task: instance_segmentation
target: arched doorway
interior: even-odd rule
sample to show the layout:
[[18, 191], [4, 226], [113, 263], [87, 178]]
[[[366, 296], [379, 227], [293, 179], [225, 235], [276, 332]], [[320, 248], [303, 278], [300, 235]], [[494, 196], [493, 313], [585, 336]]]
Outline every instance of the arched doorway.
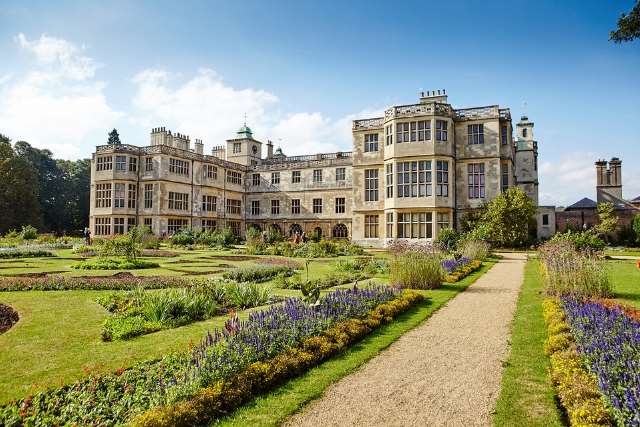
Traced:
[[295, 223], [291, 225], [289, 231], [290, 236], [292, 236], [296, 234], [302, 235], [303, 229], [302, 231], [302, 227], [299, 224]]
[[321, 239], [323, 235], [323, 231], [321, 227], [318, 226], [314, 228], [314, 235], [317, 240], [319, 240]]
[[332, 234], [333, 238], [348, 238], [348, 229], [346, 225], [341, 223], [336, 225], [333, 229], [333, 233]]

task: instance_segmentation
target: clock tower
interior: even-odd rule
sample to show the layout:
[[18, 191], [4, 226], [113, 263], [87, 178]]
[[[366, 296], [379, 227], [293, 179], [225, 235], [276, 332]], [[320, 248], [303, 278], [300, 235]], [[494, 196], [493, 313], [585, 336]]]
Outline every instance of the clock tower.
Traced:
[[246, 124], [246, 121], [241, 128], [236, 133], [235, 137], [227, 140], [226, 156], [226, 160], [245, 165], [255, 165], [260, 163], [262, 151], [262, 142], [259, 141], [253, 138], [252, 131]]

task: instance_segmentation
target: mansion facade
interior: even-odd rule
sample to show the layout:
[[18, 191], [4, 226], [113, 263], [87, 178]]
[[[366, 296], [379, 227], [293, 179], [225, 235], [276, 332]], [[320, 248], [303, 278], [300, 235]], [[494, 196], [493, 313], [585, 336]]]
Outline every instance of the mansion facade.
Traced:
[[165, 236], [185, 228], [202, 229], [229, 228], [242, 237], [248, 228], [276, 228], [286, 237], [296, 232], [319, 233], [324, 237], [347, 238], [368, 246], [383, 246], [389, 239], [433, 239], [442, 228], [457, 227], [463, 214], [479, 207], [510, 187], [520, 186], [538, 206], [537, 142], [533, 138], [533, 123], [523, 116], [515, 126], [515, 139], [510, 111], [496, 105], [474, 108], [455, 109], [448, 102], [445, 90], [422, 93], [417, 103], [390, 107], [379, 117], [355, 120], [352, 127], [353, 151], [287, 157], [269, 141], [265, 144], [255, 138], [246, 124], [225, 145], [214, 147], [210, 154], [205, 154], [203, 141], [196, 139], [192, 147], [190, 137], [161, 128], [153, 128], [148, 146], [121, 144], [97, 146], [91, 162], [91, 197], [90, 226], [94, 237], [121, 233], [138, 224], [148, 226], [156, 235]]

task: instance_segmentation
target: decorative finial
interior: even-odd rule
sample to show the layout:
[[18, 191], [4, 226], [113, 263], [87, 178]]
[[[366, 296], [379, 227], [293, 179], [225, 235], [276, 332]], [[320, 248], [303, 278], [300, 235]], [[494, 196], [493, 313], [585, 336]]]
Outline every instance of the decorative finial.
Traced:
[[246, 126], [247, 122], [247, 115], [245, 111], [244, 116], [244, 126]]

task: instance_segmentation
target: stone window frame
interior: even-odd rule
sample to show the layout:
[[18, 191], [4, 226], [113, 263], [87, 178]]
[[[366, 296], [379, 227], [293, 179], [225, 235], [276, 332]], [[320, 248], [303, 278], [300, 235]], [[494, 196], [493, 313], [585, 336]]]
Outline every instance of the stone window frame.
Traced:
[[446, 120], [436, 120], [436, 141], [440, 142], [444, 142], [448, 141], [448, 121]]
[[144, 208], [147, 209], [151, 209], [153, 206], [153, 202], [154, 184], [145, 184], [144, 191]]
[[386, 214], [386, 239], [393, 238], [394, 218], [394, 214], [393, 212], [389, 212], [387, 213]]
[[378, 133], [369, 133], [364, 135], [364, 152], [375, 152], [379, 151], [379, 146], [378, 142], [379, 137]]
[[96, 171], [101, 171], [112, 170], [113, 164], [113, 156], [97, 156], [96, 159]]
[[365, 169], [364, 174], [364, 198], [365, 202], [374, 201], [379, 201], [379, 173], [378, 169]]
[[167, 230], [169, 235], [175, 234], [176, 233], [183, 229], [187, 228], [188, 227], [188, 223], [187, 219], [181, 218], [169, 218], [167, 224]]
[[201, 222], [201, 228], [204, 230], [216, 230], [217, 228], [217, 221], [214, 219], [202, 219]]
[[373, 215], [364, 215], [364, 238], [379, 238], [379, 214]]
[[143, 219], [143, 224], [145, 227], [149, 227], [149, 229], [152, 229], [153, 223], [153, 218], [149, 217], [147, 217]]
[[203, 196], [202, 194], [202, 211], [205, 212], [215, 212], [217, 209], [217, 196], [204, 194]]
[[318, 183], [323, 182], [323, 170], [321, 169], [314, 169], [313, 172], [313, 181], [314, 183]]
[[251, 203], [251, 215], [255, 216], [259, 216], [261, 212], [260, 205], [260, 200], [252, 200]]
[[467, 175], [468, 197], [470, 199], [482, 199], [486, 197], [485, 190], [485, 163], [469, 163], [467, 166]]
[[316, 198], [312, 199], [312, 206], [313, 206], [312, 210], [314, 214], [322, 214], [323, 202], [322, 204], [323, 200], [322, 198]]
[[[126, 190], [126, 184], [118, 182], [114, 183], [113, 192], [113, 205], [114, 209], [119, 208], [125, 208]], [[115, 227], [115, 222], [114, 225]]]
[[151, 157], [145, 157], [145, 172], [148, 172], [153, 171], [153, 158]]
[[291, 199], [291, 214], [293, 215], [297, 215], [301, 213], [301, 200], [299, 199]]
[[433, 238], [433, 212], [399, 212], [397, 222], [397, 237], [415, 239]]
[[436, 160], [436, 190], [435, 192], [436, 196], [445, 197], [449, 197], [449, 162], [446, 160]]
[[138, 185], [129, 183], [128, 185], [127, 198], [127, 207], [130, 209], [136, 209], [137, 201], [137, 186]]
[[432, 160], [414, 160], [416, 161], [397, 162], [395, 167], [396, 171], [396, 198], [412, 198], [431, 197], [433, 194]]
[[278, 199], [272, 199], [271, 202], [271, 215], [280, 215], [280, 200]]
[[280, 183], [280, 172], [278, 171], [273, 171], [275, 172], [271, 172], [271, 184], [274, 185], [279, 185]]
[[484, 123], [477, 123], [475, 124], [469, 124], [467, 127], [467, 139], [468, 145], [480, 145], [484, 144]]
[[335, 213], [339, 214], [343, 214], [346, 213], [346, 198], [342, 197], [336, 197], [335, 200]]
[[227, 170], [226, 179], [227, 182], [233, 184], [242, 185], [242, 173], [237, 171]]
[[501, 184], [501, 191], [504, 192], [509, 188], [509, 164], [505, 162], [501, 162], [500, 164]]
[[504, 145], [508, 145], [508, 127], [506, 124], [501, 126], [501, 144]]
[[187, 161], [175, 158], [169, 158], [169, 172], [179, 175], [189, 176], [189, 162]]
[[168, 209], [174, 210], [187, 211], [189, 210], [189, 194], [187, 193], [174, 192], [170, 191], [168, 194]]
[[238, 154], [242, 152], [242, 144], [240, 143], [233, 143], [232, 149], [232, 153], [234, 154]]
[[[127, 156], [121, 155], [117, 155], [116, 154], [114, 164], [115, 162], [115, 171], [124, 172], [127, 170]], [[115, 223], [114, 225], [114, 230], [115, 228]]]
[[294, 170], [292, 171], [292, 175], [291, 182], [294, 183], [300, 183], [301, 181], [301, 171], [299, 170]]
[[394, 182], [393, 175], [393, 163], [389, 163], [385, 165], [385, 178], [386, 194], [386, 198], [393, 198], [393, 180]]
[[385, 126], [385, 145], [388, 146], [393, 144], [393, 124], [388, 124], [390, 125]]
[[237, 199], [226, 199], [226, 212], [227, 214], [231, 214], [240, 215], [242, 211], [242, 204], [241, 200]]
[[114, 217], [113, 220], [113, 234], [125, 234], [125, 218], [123, 217]]
[[96, 184], [95, 195], [95, 208], [110, 208], [112, 203], [111, 197], [112, 195], [112, 183], [103, 183], [101, 184]]
[[111, 235], [111, 217], [95, 217], [94, 222], [95, 220], [94, 227], [94, 235], [99, 236], [107, 235]]
[[337, 167], [335, 171], [336, 175], [336, 182], [342, 182], [346, 180], [346, 168], [342, 167], [338, 168]]
[[450, 222], [449, 213], [443, 212], [439, 212], [436, 214], [436, 218], [438, 229], [441, 230], [446, 228], [450, 228]]
[[252, 174], [252, 178], [251, 185], [254, 186], [259, 186], [261, 181], [261, 174], [259, 173], [254, 173]]
[[208, 179], [217, 180], [218, 175], [217, 172], [217, 167], [214, 165], [209, 164], [205, 164], [204, 166], [203, 164], [203, 177]]
[[129, 171], [132, 172], [137, 172], [137, 158], [135, 157], [129, 157]]

